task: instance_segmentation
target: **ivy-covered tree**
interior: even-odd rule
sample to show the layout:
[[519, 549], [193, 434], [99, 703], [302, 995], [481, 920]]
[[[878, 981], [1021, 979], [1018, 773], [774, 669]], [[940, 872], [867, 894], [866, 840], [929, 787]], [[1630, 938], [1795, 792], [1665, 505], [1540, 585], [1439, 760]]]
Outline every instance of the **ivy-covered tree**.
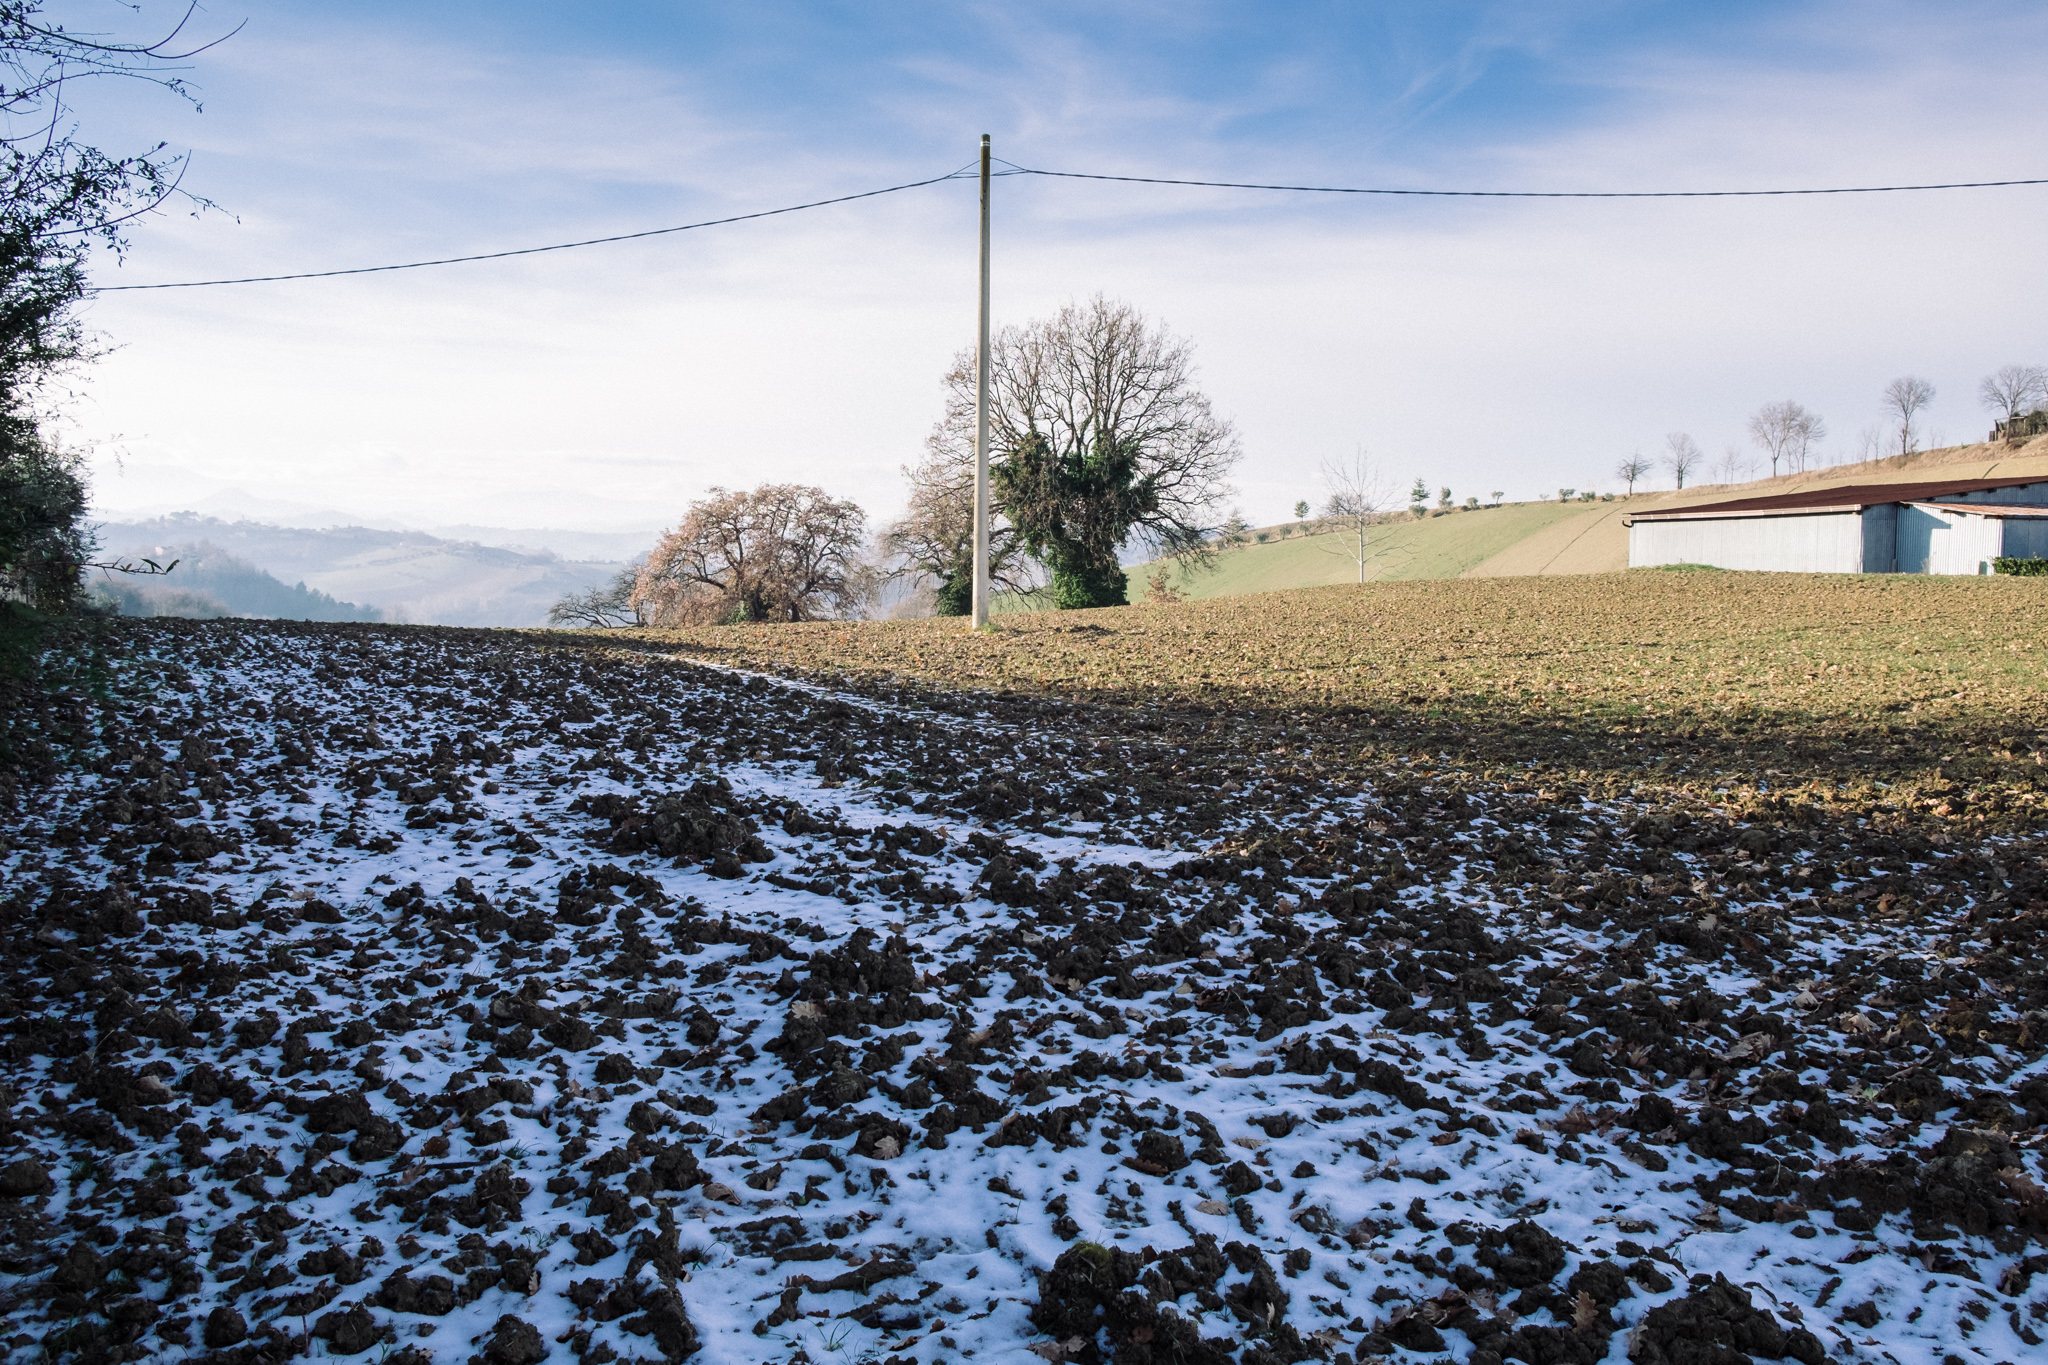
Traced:
[[1117, 553], [1133, 529], [1158, 511], [1158, 493], [1154, 481], [1145, 477], [1136, 443], [1099, 434], [1090, 448], [1059, 450], [1045, 433], [1033, 431], [991, 471], [994, 493], [1008, 511], [1028, 552], [1050, 569], [1053, 603], [1059, 610], [1127, 604], [1127, 577]]
[[[1048, 570], [1055, 604], [1063, 608], [1121, 605], [1129, 601], [1121, 554], [1134, 544], [1192, 565], [1213, 555], [1218, 506], [1231, 494], [1226, 477], [1240, 456], [1236, 435], [1195, 384], [1191, 347], [1126, 304], [1098, 296], [1043, 320], [999, 330], [991, 348], [991, 478], [997, 551], [1013, 545]], [[947, 412], [930, 440], [933, 461], [967, 475], [946, 480], [956, 510], [971, 516], [975, 421], [975, 356], [964, 352], [946, 377]]]

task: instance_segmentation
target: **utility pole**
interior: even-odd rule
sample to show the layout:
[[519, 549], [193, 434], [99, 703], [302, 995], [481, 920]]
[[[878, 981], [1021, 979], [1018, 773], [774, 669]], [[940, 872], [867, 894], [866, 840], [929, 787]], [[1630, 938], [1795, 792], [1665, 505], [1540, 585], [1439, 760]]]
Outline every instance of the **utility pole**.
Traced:
[[989, 625], [990, 581], [990, 495], [988, 450], [991, 366], [990, 291], [990, 138], [986, 133], [981, 138], [980, 177], [979, 323], [976, 380], [976, 431], [973, 571], [971, 623], [974, 630], [984, 629]]

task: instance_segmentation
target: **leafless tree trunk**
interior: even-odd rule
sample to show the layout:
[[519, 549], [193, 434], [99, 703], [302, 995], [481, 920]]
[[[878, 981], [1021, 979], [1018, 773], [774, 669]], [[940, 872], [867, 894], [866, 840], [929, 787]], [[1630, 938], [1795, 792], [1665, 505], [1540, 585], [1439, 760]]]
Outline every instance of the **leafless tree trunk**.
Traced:
[[1751, 467], [1751, 463], [1737, 446], [1731, 445], [1726, 448], [1717, 468], [1723, 483], [1732, 484], [1743, 482]]
[[1356, 562], [1359, 584], [1365, 583], [1367, 566], [1379, 556], [1370, 546], [1370, 530], [1395, 503], [1394, 485], [1360, 448], [1349, 461], [1324, 461], [1321, 472], [1326, 492], [1326, 522], [1334, 524], [1336, 546], [1323, 546], [1327, 552], [1340, 554]]
[[1828, 434], [1824, 420], [1817, 414], [1801, 409], [1792, 427], [1790, 450], [1791, 456], [1798, 470], [1803, 473], [1807, 471], [1813, 450]]
[[1695, 440], [1685, 433], [1670, 433], [1667, 438], [1666, 466], [1674, 475], [1678, 489], [1683, 490], [1686, 478], [1700, 466], [1703, 460], [1703, 455]]
[[549, 625], [593, 628], [643, 625], [648, 623], [632, 600], [644, 559], [622, 568], [609, 583], [583, 592], [566, 595], [551, 606], [547, 618]]
[[1616, 470], [1616, 477], [1623, 479], [1627, 487], [1628, 494], [1631, 498], [1635, 484], [1649, 475], [1653, 469], [1652, 463], [1638, 452], [1620, 462]]
[[1917, 449], [1916, 417], [1934, 398], [1936, 390], [1930, 382], [1914, 376], [1903, 376], [1890, 382], [1883, 392], [1883, 405], [1898, 421], [1899, 455], [1911, 454]]

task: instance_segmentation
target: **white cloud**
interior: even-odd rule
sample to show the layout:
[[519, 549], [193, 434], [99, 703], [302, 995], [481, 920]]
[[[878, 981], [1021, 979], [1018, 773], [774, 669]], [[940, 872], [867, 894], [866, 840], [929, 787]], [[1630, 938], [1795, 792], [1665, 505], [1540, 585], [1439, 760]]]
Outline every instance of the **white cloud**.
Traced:
[[[2028, 83], [1986, 72], [1986, 52], [2039, 51], [2045, 24], [2000, 7], [1956, 11], [1937, 28], [1901, 9], [1815, 11], [1760, 31], [1743, 58], [1650, 49], [1575, 71], [1601, 115], [1423, 156], [1412, 139], [1285, 137], [1244, 132], [1290, 106], [1290, 86], [1328, 78], [1282, 53], [1266, 80], [1206, 102], [1151, 84], [1078, 38], [1015, 24], [1011, 66], [992, 78], [937, 58], [903, 58], [900, 80], [860, 110], [864, 133], [911, 152], [852, 160], [845, 129], [794, 142], [783, 127], [716, 112], [693, 74], [617, 58], [562, 60], [360, 36], [341, 67], [326, 29], [248, 45], [214, 84], [200, 165], [228, 173], [214, 194], [242, 214], [153, 226], [124, 279], [188, 277], [400, 259], [651, 226], [891, 182], [932, 146], [963, 162], [982, 126], [999, 132], [998, 151], [1026, 164], [1593, 188], [1798, 184], [2005, 176], [2036, 169], [2048, 121]], [[1015, 320], [1099, 290], [1127, 298], [1194, 338], [1211, 391], [1246, 434], [1246, 507], [1264, 518], [1313, 493], [1317, 462], [1363, 441], [1401, 474], [1512, 497], [1601, 480], [1620, 456], [1687, 429], [1716, 455], [1760, 402], [1793, 396], [1826, 414], [1840, 438], [1875, 420], [1877, 388], [1898, 372], [1924, 373], [1942, 388], [1933, 423], [1962, 440], [1984, 426], [1970, 398], [1978, 375], [2008, 360], [2044, 360], [2028, 304], [2048, 282], [2037, 239], [2044, 189], [1809, 200], [1518, 203], [1339, 201], [1011, 178], [997, 184], [997, 311]], [[958, 184], [763, 222], [560, 255], [357, 279], [104, 296], [95, 320], [126, 347], [98, 370], [87, 426], [124, 435], [129, 470], [178, 471], [261, 496], [410, 520], [653, 527], [710, 484], [802, 478], [887, 513], [938, 405], [937, 375], [973, 330], [973, 190]], [[1472, 52], [1386, 96], [1387, 127], [1426, 120], [1444, 93], [1479, 82], [1489, 53]], [[1539, 29], [1514, 34], [1516, 48], [1570, 66], [1563, 40]]]

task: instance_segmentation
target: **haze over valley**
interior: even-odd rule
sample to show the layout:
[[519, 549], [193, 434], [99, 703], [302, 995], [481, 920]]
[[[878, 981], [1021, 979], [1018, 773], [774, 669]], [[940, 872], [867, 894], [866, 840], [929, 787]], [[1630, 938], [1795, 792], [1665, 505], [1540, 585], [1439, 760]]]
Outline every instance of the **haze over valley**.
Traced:
[[[610, 580], [635, 552], [633, 535], [470, 526], [441, 528], [443, 533], [353, 525], [316, 528], [212, 517], [188, 512], [142, 520], [102, 522], [98, 531], [103, 557], [179, 561], [178, 568], [160, 579], [99, 575], [105, 593], [130, 615], [233, 616], [321, 620], [367, 620], [440, 625], [518, 627], [543, 625], [552, 603]], [[654, 541], [651, 532], [638, 546], [642, 552]]]

